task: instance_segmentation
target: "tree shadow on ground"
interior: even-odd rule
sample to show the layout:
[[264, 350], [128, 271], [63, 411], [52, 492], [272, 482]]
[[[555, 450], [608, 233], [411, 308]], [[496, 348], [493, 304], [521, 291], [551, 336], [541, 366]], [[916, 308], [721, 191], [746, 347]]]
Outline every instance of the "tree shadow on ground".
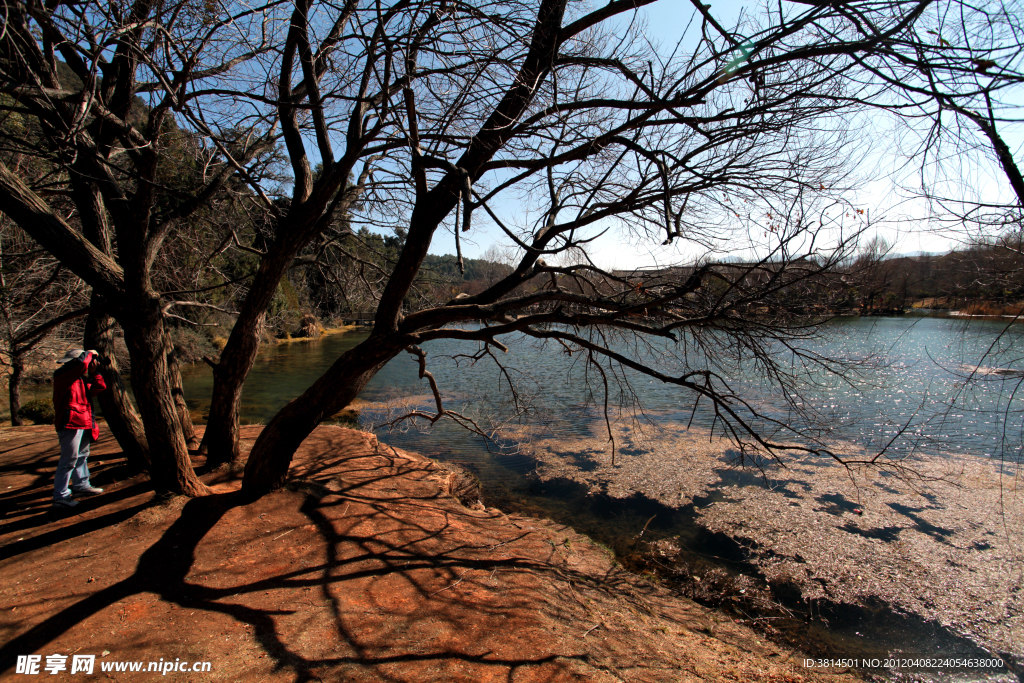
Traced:
[[[19, 654], [40, 652], [66, 641], [80, 625], [148, 593], [177, 608], [178, 621], [186, 610], [194, 614], [190, 623], [175, 621], [172, 626], [202, 630], [204, 622], [219, 615], [249, 627], [260, 650], [271, 658], [274, 671], [291, 673], [298, 682], [361, 672], [379, 680], [443, 680], [430, 672], [456, 667], [472, 680], [494, 676], [510, 681], [528, 667], [531, 682], [561, 678], [573, 667], [590, 666], [582, 649], [555, 646], [549, 633], [538, 625], [538, 612], [564, 610], [555, 599], [539, 605], [536, 590], [551, 576], [574, 590], [611, 591], [621, 584], [614, 572], [600, 579], [568, 569], [551, 541], [534, 540], [531, 529], [518, 529], [497, 512], [470, 511], [443, 497], [427, 463], [391, 460], [368, 452], [345, 459], [311, 459], [298, 465], [290, 489], [247, 503], [239, 492], [221, 493], [188, 501], [167, 529], [139, 556], [131, 575], [43, 615], [41, 620], [0, 647], [0, 658], [10, 666]], [[89, 521], [48, 531], [13, 549], [21, 553], [44, 552], [48, 546], [88, 533], [101, 533], [147, 506], [141, 503]], [[335, 452], [346, 445], [322, 439], [318, 451]], [[398, 488], [397, 477], [408, 479]]]
[[[4, 450], [0, 457], [0, 472], [6, 487], [0, 494], [0, 544], [0, 559], [12, 557], [113, 525], [130, 518], [149, 504], [137, 498], [146, 495], [152, 490], [145, 475], [140, 475], [129, 467], [113, 438], [106, 433], [93, 445], [90, 460], [91, 483], [106, 489], [102, 496], [80, 498], [78, 507], [72, 509], [56, 508], [52, 505], [53, 477], [59, 457], [59, 446], [52, 428], [46, 427], [45, 438], [38, 438], [38, 427], [23, 435], [14, 434], [11, 442], [19, 445]], [[14, 534], [26, 533], [25, 537], [11, 540]], [[31, 534], [33, 529], [42, 529], [41, 533]]]
[[917, 508], [898, 503], [887, 503], [888, 507], [914, 522], [914, 528], [921, 532], [930, 536], [940, 543], [949, 544], [948, 537], [954, 534], [954, 530], [935, 525], [921, 517], [918, 513], [923, 511], [927, 508]]

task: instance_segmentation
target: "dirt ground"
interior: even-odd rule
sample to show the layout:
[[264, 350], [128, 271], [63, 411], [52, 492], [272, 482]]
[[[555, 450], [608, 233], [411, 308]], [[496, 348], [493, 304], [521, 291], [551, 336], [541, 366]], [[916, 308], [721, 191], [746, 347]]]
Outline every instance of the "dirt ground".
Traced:
[[[567, 681], [854, 681], [848, 674], [824, 675], [802, 667], [800, 655], [766, 642], [731, 620], [624, 572], [604, 550], [570, 529], [548, 521], [507, 515], [478, 503], [467, 508], [448, 493], [458, 488], [457, 476], [414, 454], [382, 450], [371, 435], [337, 427], [321, 427], [302, 445], [286, 489], [242, 505], [236, 481], [205, 475], [216, 494], [202, 499], [155, 500], [142, 479], [128, 477], [115, 444], [107, 434], [93, 448], [93, 483], [107, 490], [70, 513], [53, 512], [49, 500], [58, 449], [51, 427], [0, 429], [0, 643], [0, 680], [34, 680], [15, 671], [18, 655], [40, 655], [39, 674], [47, 680], [315, 681], [503, 681], [519, 683]], [[149, 662], [178, 663], [210, 662], [209, 673], [144, 673]], [[71, 671], [75, 655], [95, 656], [93, 676]], [[243, 446], [251, 447], [260, 427], [243, 428]], [[144, 672], [101, 670], [140, 661]], [[46, 668], [50, 654], [67, 668], [52, 676]]]

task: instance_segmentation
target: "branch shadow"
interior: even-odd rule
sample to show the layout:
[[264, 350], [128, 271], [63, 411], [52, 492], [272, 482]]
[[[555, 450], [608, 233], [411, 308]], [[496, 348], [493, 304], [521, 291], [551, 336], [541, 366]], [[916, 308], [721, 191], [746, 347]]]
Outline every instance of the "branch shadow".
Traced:
[[0, 541], [0, 559], [9, 558], [116, 524], [132, 517], [150, 504], [133, 499], [152, 490], [145, 475], [140, 475], [129, 467], [115, 440], [105, 433], [93, 446], [89, 464], [92, 484], [107, 489], [101, 496], [77, 498], [79, 505], [72, 509], [54, 508], [52, 504], [53, 477], [59, 457], [59, 445], [55, 437], [38, 440], [17, 439], [20, 446], [9, 450], [0, 469], [11, 484], [0, 496], [0, 538], [9, 538], [16, 534], [47, 526], [54, 527], [35, 536], [14, 541]]
[[[252, 628], [253, 639], [272, 660], [275, 672], [290, 672], [296, 681], [320, 680], [347, 670], [372, 671], [375, 680], [409, 680], [409, 667], [469, 666], [510, 682], [523, 667], [532, 667], [531, 681], [560, 678], [571, 663], [586, 665], [584, 650], [559, 653], [543, 646], [521, 649], [501, 642], [508, 632], [530, 627], [538, 597], [514, 581], [499, 588], [493, 579], [514, 576], [527, 583], [544, 573], [601, 590], [616, 590], [616, 576], [608, 576], [603, 584], [558, 564], [553, 546], [545, 557], [512, 549], [530, 535], [530, 531], [510, 535], [508, 525], [493, 524], [497, 516], [471, 512], [455, 504], [437, 505], [441, 495], [426, 463], [393, 461], [371, 452], [340, 460], [336, 458], [301, 463], [289, 489], [251, 503], [238, 491], [189, 500], [168, 529], [139, 556], [133, 574], [53, 613], [0, 647], [0, 659], [10, 665], [18, 654], [42, 651], [87, 619], [124, 600], [147, 592], [183, 609], [221, 615]], [[309, 524], [274, 528], [275, 540], [296, 530], [294, 545], [278, 552], [256, 550], [264, 576], [242, 582], [207, 579], [228, 550], [221, 537], [233, 531], [225, 517], [261, 520], [288, 505]], [[318, 627], [335, 640], [330, 656], [311, 651], [287, 622], [308, 610], [295, 599], [302, 591], [318, 591], [325, 617]], [[47, 545], [115, 522], [111, 514], [82, 525], [55, 530], [13, 548], [20, 552], [44, 549]], [[242, 549], [270, 543], [257, 522], [249, 527], [250, 538], [237, 539]], [[465, 542], [465, 528], [475, 524], [496, 537], [477, 542]], [[292, 551], [305, 565], [283, 570], [270, 565]], [[317, 547], [323, 561], [316, 562], [293, 547], [303, 541]], [[328, 454], [345, 445], [322, 440], [317, 447]], [[136, 513], [139, 506], [115, 513], [120, 520]], [[490, 640], [479, 638], [467, 624], [491, 634]], [[395, 486], [396, 477], [411, 477], [402, 490]]]

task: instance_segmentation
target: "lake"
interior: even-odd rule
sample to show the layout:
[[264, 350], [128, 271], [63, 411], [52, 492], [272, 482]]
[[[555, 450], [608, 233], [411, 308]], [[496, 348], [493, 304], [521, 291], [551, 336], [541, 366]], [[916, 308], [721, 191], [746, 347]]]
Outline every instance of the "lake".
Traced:
[[[1024, 326], [988, 320], [908, 316], [899, 318], [842, 318], [825, 325], [823, 338], [800, 343], [801, 357], [786, 348], [771, 350], [797, 374], [792, 387], [805, 399], [790, 405], [779, 399], [779, 388], [765, 382], [752, 361], [722, 346], [720, 355], [705, 339], [703, 349], [662, 344], [650, 351], [666, 374], [681, 373], [685, 367], [714, 369], [727, 374], [734, 390], [770, 419], [804, 428], [823, 440], [849, 442], [871, 452], [884, 448], [896, 458], [915, 452], [967, 454], [1016, 462], [1021, 456], [1024, 398], [1019, 391], [1024, 365], [1018, 342]], [[474, 363], [468, 356], [478, 351], [478, 344], [443, 340], [425, 344], [429, 364], [449, 407], [476, 418], [481, 425], [501, 424], [513, 415], [509, 382], [516, 386], [526, 422], [567, 438], [590, 430], [604, 402], [603, 382], [578, 353], [569, 357], [559, 345], [522, 339], [506, 340], [511, 352], [493, 351], [505, 368], [504, 374], [488, 357]], [[262, 351], [242, 394], [242, 418], [251, 423], [265, 422], [312, 383], [339, 355], [367, 337], [364, 331], [307, 342], [277, 345]], [[411, 427], [379, 433], [381, 440], [437, 457], [473, 465], [486, 481], [518, 475], [528, 464], [513, 457], [493, 459], [494, 445], [443, 420], [426, 432]], [[686, 390], [629, 372], [616, 379], [609, 371], [610, 404], [642, 407], [651, 421], [685, 422], [707, 429], [715, 423], [706, 401], [694, 408], [694, 396]], [[416, 361], [405, 353], [389, 363], [366, 387], [359, 399], [377, 404], [363, 415], [363, 425], [384, 420], [383, 407], [390, 404], [395, 413], [407, 403], [432, 411], [428, 382], [418, 379]], [[212, 384], [210, 369], [198, 363], [184, 378], [186, 399], [199, 414], [207, 407]], [[810, 353], [851, 362], [848, 376], [842, 377], [813, 368], [800, 375]]]
[[[613, 408], [620, 465], [610, 468], [603, 421], [604, 381], [579, 353], [569, 355], [558, 345], [521, 338], [508, 340], [509, 354], [493, 350], [504, 370], [487, 357], [474, 361], [479, 345], [441, 340], [424, 345], [447, 408], [460, 411], [485, 428], [505, 427], [495, 442], [443, 421], [376, 431], [380, 441], [469, 469], [483, 484], [485, 504], [560, 521], [608, 546], [635, 572], [655, 572], [682, 593], [753, 623], [769, 624], [782, 639], [816, 656], [885, 656], [892, 652], [985, 656], [1017, 638], [965, 625], [963, 612], [999, 622], [1004, 616], [983, 611], [976, 599], [943, 590], [942, 610], [916, 609], [908, 595], [935, 592], [951, 552], [959, 552], [953, 582], [981, 576], [986, 568], [1009, 578], [1005, 547], [1016, 546], [1012, 538], [977, 555], [967, 540], [920, 517], [947, 514], [951, 529], [982, 529], [976, 521], [956, 516], [964, 507], [927, 494], [925, 510], [911, 491], [874, 503], [862, 524], [852, 511], [878, 493], [899, 492], [883, 480], [862, 491], [841, 475], [834, 491], [820, 468], [829, 459], [795, 458], [785, 470], [732, 470], [728, 446], [696, 447], [680, 430], [707, 433], [715, 426], [714, 413], [684, 390], [631, 372], [617, 375], [606, 369]], [[990, 320], [907, 316], [896, 318], [842, 318], [827, 324], [821, 337], [766, 349], [792, 373], [786, 390], [800, 392], [801, 400], [781, 401], [778, 386], [765, 382], [752, 355], [713, 335], [679, 344], [656, 343], [644, 351], [659, 369], [674, 376], [688, 368], [717, 370], [762, 417], [761, 427], [791, 423], [824, 442], [900, 460], [909, 456], [996, 459], [1013, 472], [1021, 459], [1022, 423], [1020, 325]], [[277, 346], [262, 352], [243, 392], [243, 419], [262, 423], [303, 390], [342, 353], [367, 337], [365, 332]], [[824, 557], [854, 557], [864, 535], [891, 535], [854, 561], [878, 578], [886, 565], [904, 577], [910, 568], [936, 563], [919, 581], [884, 580], [857, 596], [794, 598], [838, 577], [833, 569], [822, 569], [794, 592], [764, 573], [780, 557], [772, 547], [797, 531], [812, 538], [830, 528], [828, 540], [808, 541], [800, 551], [812, 565]], [[359, 425], [369, 429], [411, 409], [435, 410], [427, 381], [418, 379], [416, 361], [406, 353], [390, 362], [359, 395]], [[744, 525], [787, 516], [795, 500], [808, 507], [783, 529], [748, 547]], [[208, 368], [198, 368], [186, 375], [185, 392], [192, 408], [201, 412], [212, 385]], [[1015, 594], [1002, 578], [989, 580], [988, 594], [1015, 606]], [[708, 528], [718, 514], [739, 517], [738, 535]], [[1007, 681], [1013, 674], [966, 671], [959, 681]], [[848, 372], [839, 377], [814, 363], [825, 356], [843, 361]], [[635, 428], [645, 421], [653, 427], [646, 443]], [[624, 350], [630, 341], [610, 338], [607, 343]], [[510, 384], [517, 388], [519, 414], [511, 401]], [[654, 492], [671, 487], [674, 503]], [[658, 555], [679, 553], [669, 567]], [[994, 500], [982, 497], [976, 506], [990, 508]], [[915, 673], [921, 681], [947, 679]], [[641, 407], [644, 420], [631, 421]]]

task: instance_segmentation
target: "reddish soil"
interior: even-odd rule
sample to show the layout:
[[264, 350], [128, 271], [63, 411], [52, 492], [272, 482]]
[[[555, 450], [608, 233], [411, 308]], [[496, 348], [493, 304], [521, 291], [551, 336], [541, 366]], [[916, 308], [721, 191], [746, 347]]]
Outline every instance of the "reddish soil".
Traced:
[[[549, 521], [507, 515], [479, 504], [466, 507], [448, 493], [459, 488], [456, 475], [414, 454], [383, 450], [371, 435], [335, 427], [318, 428], [297, 454], [287, 488], [245, 505], [239, 498], [237, 482], [214, 474], [203, 477], [216, 493], [206, 498], [156, 500], [142, 477], [127, 477], [116, 445], [107, 434], [93, 449], [93, 482], [107, 491], [65, 514], [50, 510], [52, 474], [57, 458], [56, 439], [50, 427], [0, 429], [0, 577], [0, 680], [37, 680], [14, 672], [17, 655], [69, 655], [96, 655], [94, 675], [39, 672], [45, 680], [346, 681], [498, 681], [520, 683], [567, 681], [773, 681], [856, 680], [847, 675], [826, 676], [801, 668], [801, 655], [762, 641], [755, 632], [620, 569], [608, 553], [568, 528]], [[210, 661], [210, 673], [101, 672], [103, 663], [162, 660]], [[244, 443], [250, 446], [260, 427], [243, 428]]]

